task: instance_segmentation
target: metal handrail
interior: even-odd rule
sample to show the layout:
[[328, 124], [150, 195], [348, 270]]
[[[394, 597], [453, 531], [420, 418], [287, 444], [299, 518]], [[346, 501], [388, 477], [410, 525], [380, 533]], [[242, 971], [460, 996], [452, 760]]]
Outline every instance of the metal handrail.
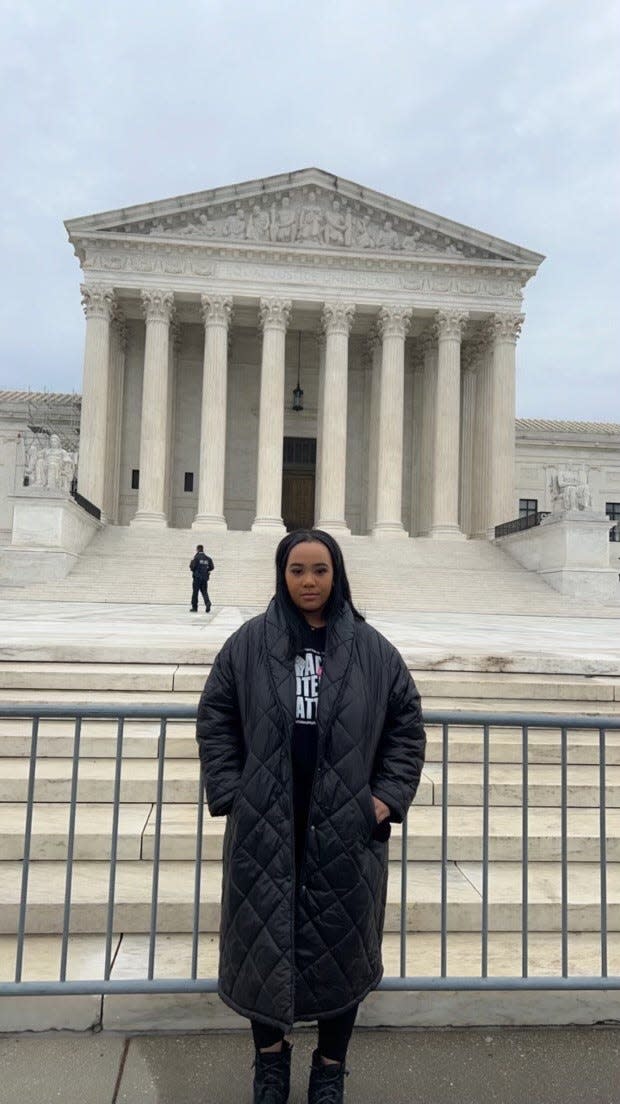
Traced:
[[508, 522], [495, 526], [494, 534], [496, 539], [518, 532], [527, 530], [539, 525], [544, 518], [549, 516], [550, 511], [538, 511], [525, 514]]
[[101, 520], [101, 509], [95, 505], [77, 490], [77, 479], [74, 478], [71, 483], [70, 490], [71, 496], [78, 505], [97, 520]]
[[[407, 818], [402, 825], [400, 925], [400, 976], [384, 978], [379, 988], [386, 991], [620, 990], [620, 976], [608, 975], [608, 923], [606, 797], [606, 732], [620, 730], [620, 717], [616, 716], [429, 710], [424, 713], [424, 724], [440, 727], [442, 735], [441, 855], [440, 928], [441, 967], [438, 976], [407, 976], [408, 905], [407, 880]], [[217, 992], [217, 978], [198, 978], [198, 944], [200, 936], [202, 837], [204, 794], [197, 763], [196, 776], [197, 831], [196, 835], [192, 941], [192, 967], [188, 977], [157, 978], [154, 969], [158, 924], [159, 857], [161, 852], [163, 789], [168, 721], [195, 721], [195, 706], [164, 703], [147, 705], [70, 703], [37, 704], [0, 702], [0, 716], [31, 720], [31, 743], [20, 898], [13, 982], [0, 982], [0, 995]], [[28, 924], [28, 896], [31, 846], [38, 745], [41, 721], [62, 718], [73, 720], [73, 747], [64, 908], [59, 980], [23, 981], [24, 942]], [[116, 749], [108, 899], [106, 909], [105, 958], [103, 977], [79, 980], [66, 978], [71, 929], [72, 885], [82, 723], [86, 719], [112, 719], [116, 721]], [[143, 978], [119, 979], [112, 978], [117, 852], [125, 722], [141, 718], [159, 721], [155, 818], [148, 967]], [[448, 924], [448, 848], [450, 760], [450, 729], [466, 726], [479, 728], [483, 736], [482, 865], [480, 912], [480, 970], [478, 976], [453, 976], [447, 970]], [[560, 734], [561, 828], [561, 972], [554, 976], [529, 976], [528, 849], [529, 733], [536, 728], [554, 729]], [[489, 852], [490, 767], [493, 729], [507, 727], [520, 729], [522, 784], [522, 829], [521, 975], [488, 976], [489, 911], [489, 874], [492, 863]], [[599, 866], [600, 972], [593, 976], [572, 975], [569, 970], [568, 943], [569, 932], [568, 795], [569, 734], [574, 729], [598, 731]]]

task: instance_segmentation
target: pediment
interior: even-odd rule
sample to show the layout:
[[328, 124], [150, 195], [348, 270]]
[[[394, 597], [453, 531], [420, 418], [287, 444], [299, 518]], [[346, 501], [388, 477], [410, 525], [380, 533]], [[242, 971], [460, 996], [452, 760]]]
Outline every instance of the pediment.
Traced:
[[349, 253], [502, 261], [538, 266], [542, 256], [316, 169], [308, 169], [292, 173], [75, 220], [66, 223], [71, 238], [84, 232], [118, 236], [139, 236], [161, 241], [180, 240], [217, 244], [303, 251], [333, 251]]

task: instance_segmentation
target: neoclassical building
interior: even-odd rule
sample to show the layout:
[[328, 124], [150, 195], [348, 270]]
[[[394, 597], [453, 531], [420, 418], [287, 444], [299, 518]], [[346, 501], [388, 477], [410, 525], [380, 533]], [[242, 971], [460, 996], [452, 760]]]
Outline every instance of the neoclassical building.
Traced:
[[484, 535], [519, 512], [515, 484], [515, 349], [523, 321], [522, 291], [543, 259], [540, 255], [313, 168], [69, 221], [66, 226], [82, 269], [86, 329], [78, 490], [113, 523], [156, 528], [162, 526], [270, 530], [313, 523], [339, 533], [456, 538]]

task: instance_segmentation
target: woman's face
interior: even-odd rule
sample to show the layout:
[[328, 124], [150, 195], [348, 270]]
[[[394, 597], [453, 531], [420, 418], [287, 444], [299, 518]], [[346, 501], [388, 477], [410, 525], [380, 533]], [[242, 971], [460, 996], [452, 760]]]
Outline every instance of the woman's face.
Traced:
[[315, 621], [322, 613], [331, 593], [334, 575], [331, 554], [325, 545], [317, 541], [298, 543], [289, 554], [285, 571], [285, 578], [289, 594], [295, 605], [310, 622]]

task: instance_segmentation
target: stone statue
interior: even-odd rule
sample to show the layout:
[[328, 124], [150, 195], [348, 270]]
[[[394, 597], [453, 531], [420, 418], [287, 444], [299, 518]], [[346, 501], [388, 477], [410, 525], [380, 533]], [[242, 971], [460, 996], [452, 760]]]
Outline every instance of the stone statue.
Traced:
[[63, 449], [63, 459], [61, 465], [61, 488], [64, 494], [70, 495], [71, 487], [77, 468], [78, 455], [77, 452], [70, 452]]
[[578, 469], [569, 467], [565, 467], [552, 474], [550, 484], [550, 493], [552, 505], [552, 511], [555, 513], [574, 510], [591, 510], [593, 501], [591, 490], [587, 481], [587, 474], [584, 468]]
[[48, 489], [61, 490], [61, 472], [65, 451], [60, 445], [60, 439], [58, 435], [52, 434], [50, 438], [50, 446], [45, 450], [46, 464], [46, 484]]
[[77, 452], [70, 452], [62, 447], [59, 435], [51, 434], [48, 445], [44, 447], [38, 438], [34, 437], [27, 449], [26, 456], [26, 474], [28, 478], [28, 485], [69, 494], [72, 482], [77, 466]]
[[25, 472], [29, 486], [35, 484], [37, 473], [37, 466], [40, 450], [37, 438], [33, 437], [26, 451], [26, 461]]

